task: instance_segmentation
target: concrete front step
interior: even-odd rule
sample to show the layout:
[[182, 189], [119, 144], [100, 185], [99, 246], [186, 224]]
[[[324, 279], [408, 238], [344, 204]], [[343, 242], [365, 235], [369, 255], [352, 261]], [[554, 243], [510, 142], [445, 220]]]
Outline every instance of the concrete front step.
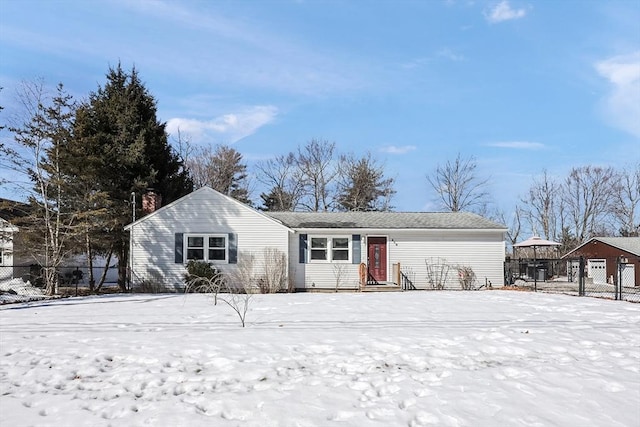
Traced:
[[392, 282], [380, 282], [376, 283], [370, 283], [360, 288], [362, 292], [387, 292], [402, 291], [402, 288], [398, 285]]

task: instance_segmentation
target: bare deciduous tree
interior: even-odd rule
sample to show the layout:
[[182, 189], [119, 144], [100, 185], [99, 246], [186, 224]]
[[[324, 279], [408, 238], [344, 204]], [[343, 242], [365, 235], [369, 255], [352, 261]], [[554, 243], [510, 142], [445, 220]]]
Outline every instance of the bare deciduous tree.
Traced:
[[521, 207], [516, 205], [510, 221], [507, 220], [504, 211], [497, 214], [499, 221], [504, 224], [508, 227], [506, 234], [508, 244], [512, 246], [518, 242], [522, 233], [523, 211]]
[[293, 152], [286, 155], [282, 155], [275, 158], [256, 163], [256, 168], [258, 172], [257, 179], [269, 188], [269, 193], [264, 193], [260, 195], [263, 200], [263, 209], [270, 211], [292, 211], [296, 209], [302, 196], [304, 187], [297, 159]]
[[554, 240], [557, 238], [557, 223], [558, 211], [557, 206], [560, 188], [559, 184], [549, 176], [548, 172], [544, 170], [542, 175], [539, 179], [535, 179], [529, 190], [527, 197], [522, 199], [524, 206], [524, 214], [529, 221], [534, 234], [543, 236], [547, 239]]
[[640, 222], [638, 206], [640, 202], [640, 162], [635, 166], [635, 170], [625, 169], [620, 172], [612, 206], [612, 213], [619, 225], [619, 231], [622, 236], [640, 236]]
[[607, 225], [606, 220], [614, 199], [616, 179], [617, 175], [612, 167], [606, 167], [582, 166], [584, 167], [573, 168], [562, 185], [562, 203], [561, 207], [563, 216], [563, 234], [567, 237], [573, 236], [577, 242], [581, 242], [597, 234], [612, 234], [610, 230], [603, 229]]
[[334, 206], [335, 186], [335, 181], [337, 174], [337, 169], [334, 157], [335, 143], [327, 141], [312, 139], [308, 144], [298, 149], [297, 163], [300, 171], [304, 190], [300, 205], [305, 209], [314, 212], [324, 212], [333, 210]]
[[33, 207], [23, 226], [33, 244], [33, 254], [43, 267], [43, 275], [47, 294], [51, 295], [57, 293], [59, 281], [58, 270], [68, 250], [67, 242], [73, 238], [76, 216], [64, 199], [65, 178], [61, 169], [62, 152], [72, 137], [75, 106], [70, 95], [65, 92], [62, 84], [58, 84], [56, 95], [51, 98], [47, 98], [42, 80], [35, 82], [23, 82], [18, 95], [24, 110], [23, 121], [10, 129], [16, 142], [22, 149], [14, 151], [16, 157], [12, 159], [17, 171], [29, 175], [34, 187], [30, 201]]
[[463, 158], [460, 152], [453, 162], [447, 161], [444, 166], [438, 165], [433, 175], [426, 178], [437, 195], [437, 199], [443, 209], [453, 212], [468, 210], [472, 211], [485, 209], [489, 196], [486, 190], [488, 183], [488, 179], [482, 179], [477, 176], [477, 165], [474, 157]]
[[184, 134], [178, 127], [176, 135], [172, 136], [171, 137], [172, 144], [177, 154], [181, 159], [184, 164], [186, 164], [193, 154], [194, 148], [192, 144], [191, 138], [188, 134]]

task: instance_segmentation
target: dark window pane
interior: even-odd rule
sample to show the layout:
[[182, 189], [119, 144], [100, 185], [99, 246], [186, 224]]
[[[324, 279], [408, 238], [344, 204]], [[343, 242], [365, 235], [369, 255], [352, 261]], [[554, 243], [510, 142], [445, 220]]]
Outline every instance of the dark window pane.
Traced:
[[204, 238], [202, 237], [188, 237], [187, 244], [188, 247], [204, 247]]
[[326, 260], [327, 258], [327, 251], [322, 249], [313, 249], [315, 250], [311, 250], [311, 260]]
[[349, 245], [349, 239], [347, 238], [335, 238], [332, 240], [332, 244], [333, 248], [337, 248], [348, 249]]
[[212, 248], [226, 248], [225, 237], [219, 236], [221, 237], [209, 237], [209, 247]]
[[327, 239], [325, 238], [312, 238], [311, 241], [311, 248], [316, 249], [322, 249], [327, 248]]
[[333, 258], [333, 260], [338, 261], [347, 261], [349, 258], [349, 252], [344, 250], [335, 250], [332, 252]]
[[215, 260], [224, 261], [225, 259], [225, 253], [226, 253], [224, 249], [209, 249], [209, 260]]
[[192, 260], [203, 260], [204, 258], [204, 250], [202, 249], [188, 249], [187, 252], [187, 259]]

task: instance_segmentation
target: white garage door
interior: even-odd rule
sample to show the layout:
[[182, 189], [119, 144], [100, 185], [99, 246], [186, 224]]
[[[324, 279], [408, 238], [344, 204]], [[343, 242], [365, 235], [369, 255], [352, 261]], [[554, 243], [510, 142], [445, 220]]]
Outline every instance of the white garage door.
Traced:
[[627, 287], [631, 287], [635, 286], [635, 265], [633, 264], [626, 264], [622, 266], [622, 278], [623, 286]]
[[606, 260], [602, 259], [588, 259], [588, 277], [592, 278], [594, 284], [607, 284]]

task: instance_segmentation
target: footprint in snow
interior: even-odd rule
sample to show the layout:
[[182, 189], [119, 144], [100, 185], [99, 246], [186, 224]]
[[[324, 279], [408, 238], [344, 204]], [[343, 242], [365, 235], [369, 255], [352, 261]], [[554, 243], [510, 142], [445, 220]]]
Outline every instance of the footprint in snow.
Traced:
[[386, 408], [377, 408], [366, 412], [366, 417], [372, 420], [376, 420], [395, 419], [395, 413], [393, 410]]
[[332, 421], [347, 421], [357, 415], [357, 413], [352, 411], [339, 411], [327, 417], [327, 420]]
[[440, 425], [440, 419], [436, 415], [426, 412], [422, 411], [417, 413], [410, 423], [410, 427], [423, 427], [436, 425]]

